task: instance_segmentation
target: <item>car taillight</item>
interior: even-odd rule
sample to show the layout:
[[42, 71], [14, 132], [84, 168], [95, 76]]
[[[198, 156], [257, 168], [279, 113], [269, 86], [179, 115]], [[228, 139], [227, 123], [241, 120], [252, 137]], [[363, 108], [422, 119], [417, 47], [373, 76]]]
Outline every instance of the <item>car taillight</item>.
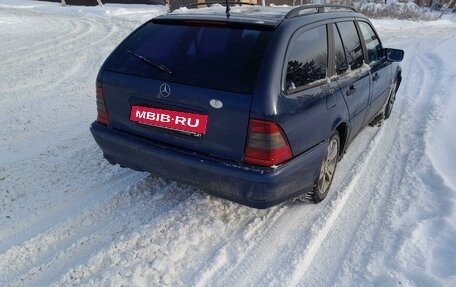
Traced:
[[97, 113], [97, 121], [102, 124], [107, 125], [108, 125], [109, 120], [108, 115], [105, 104], [103, 90], [101, 86], [97, 85], [96, 89], [96, 93]]
[[250, 119], [249, 124], [248, 137], [244, 157], [244, 161], [250, 164], [262, 166], [270, 166], [279, 164], [286, 161], [292, 157], [291, 149], [280, 127], [276, 123], [262, 120]]

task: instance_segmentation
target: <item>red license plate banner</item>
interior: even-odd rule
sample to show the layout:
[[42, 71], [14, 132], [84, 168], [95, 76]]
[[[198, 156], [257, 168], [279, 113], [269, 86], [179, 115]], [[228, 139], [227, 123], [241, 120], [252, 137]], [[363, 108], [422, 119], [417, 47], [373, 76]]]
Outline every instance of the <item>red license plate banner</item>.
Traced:
[[205, 134], [208, 116], [205, 115], [167, 110], [138, 106], [132, 106], [130, 117], [130, 120], [138, 123], [160, 127], [182, 131], [201, 134]]

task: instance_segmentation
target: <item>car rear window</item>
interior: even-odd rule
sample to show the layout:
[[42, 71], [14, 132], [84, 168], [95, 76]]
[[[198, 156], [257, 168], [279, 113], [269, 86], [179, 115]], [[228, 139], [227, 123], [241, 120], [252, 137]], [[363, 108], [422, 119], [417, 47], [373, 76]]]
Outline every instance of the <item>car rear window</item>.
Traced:
[[[148, 23], [136, 32], [118, 47], [105, 67], [109, 70], [135, 75], [191, 85], [235, 92], [248, 93], [252, 92], [256, 77], [269, 37], [270, 32], [257, 30], [234, 28], [217, 25], [196, 25], [162, 24]], [[167, 73], [148, 63], [144, 59], [155, 64], [164, 66], [170, 70], [172, 74]], [[143, 57], [143, 61], [138, 56]]]

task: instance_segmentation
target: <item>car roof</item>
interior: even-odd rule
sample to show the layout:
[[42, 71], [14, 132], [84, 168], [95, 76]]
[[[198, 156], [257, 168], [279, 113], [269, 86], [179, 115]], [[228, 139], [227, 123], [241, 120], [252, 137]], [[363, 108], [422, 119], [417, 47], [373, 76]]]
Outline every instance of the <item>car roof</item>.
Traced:
[[251, 5], [247, 6], [230, 6], [229, 16], [227, 16], [226, 7], [219, 4], [213, 4], [212, 6], [203, 8], [191, 9], [184, 7], [173, 11], [167, 14], [154, 18], [153, 22], [183, 21], [187, 20], [206, 21], [212, 21], [229, 23], [244, 24], [274, 28], [285, 21], [297, 18], [304, 20], [306, 15], [312, 15], [319, 14], [321, 18], [336, 17], [330, 14], [344, 15], [347, 16], [351, 14], [357, 16], [361, 15], [352, 7], [346, 6], [327, 4], [305, 5], [296, 7], [288, 6], [255, 6]]

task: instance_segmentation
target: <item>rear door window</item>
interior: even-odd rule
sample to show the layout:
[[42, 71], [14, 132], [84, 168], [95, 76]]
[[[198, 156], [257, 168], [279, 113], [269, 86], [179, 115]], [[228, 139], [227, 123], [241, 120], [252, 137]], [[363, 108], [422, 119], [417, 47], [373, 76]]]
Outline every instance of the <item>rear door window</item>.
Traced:
[[288, 51], [286, 77], [285, 86], [287, 93], [292, 93], [306, 88], [320, 80], [325, 79], [327, 75], [328, 61], [328, 51], [327, 31], [326, 24], [306, 31], [302, 33], [292, 42]]
[[340, 22], [336, 24], [342, 38], [344, 48], [347, 61], [350, 69], [352, 70], [360, 68], [363, 65], [364, 59], [362, 47], [360, 39], [354, 23], [353, 21], [346, 21], [344, 22]]
[[[177, 25], [149, 23], [134, 34], [116, 50], [113, 60], [106, 65], [107, 70], [191, 85], [235, 92], [250, 93], [253, 89], [256, 77], [269, 37], [270, 32], [266, 31], [232, 28], [224, 26], [188, 25]], [[130, 55], [133, 53], [141, 56], [157, 65], [164, 65], [172, 71], [171, 75], [152, 66], [137, 57]]]
[[336, 74], [341, 74], [345, 72], [348, 68], [347, 59], [346, 61], [346, 56], [338, 28], [335, 26], [333, 30], [334, 40], [334, 52], [335, 66]]

